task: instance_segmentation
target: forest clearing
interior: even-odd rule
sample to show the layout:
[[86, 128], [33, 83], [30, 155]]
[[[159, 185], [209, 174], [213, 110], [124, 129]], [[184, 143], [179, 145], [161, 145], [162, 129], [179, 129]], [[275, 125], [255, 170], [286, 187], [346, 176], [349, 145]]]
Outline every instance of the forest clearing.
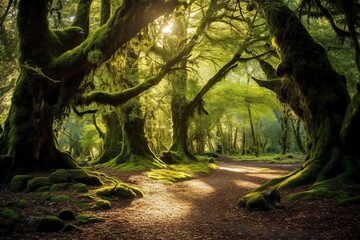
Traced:
[[360, 0], [42, 0], [1, 0], [0, 8], [0, 238], [11, 239], [270, 239], [359, 239], [360, 167], [360, 41]]
[[85, 213], [96, 216], [99, 220], [87, 223], [80, 223], [74, 220], [68, 222], [80, 227], [81, 231], [41, 233], [26, 228], [26, 224], [22, 221], [15, 227], [16, 231], [0, 239], [359, 239], [360, 235], [359, 226], [360, 222], [359, 205], [338, 207], [334, 200], [305, 202], [301, 201], [290, 202], [283, 199], [284, 209], [277, 209], [273, 208], [267, 211], [251, 211], [241, 208], [236, 208], [234, 203], [242, 195], [261, 185], [264, 181], [286, 173], [296, 168], [299, 163], [273, 163], [257, 161], [233, 161], [229, 159], [217, 163], [218, 168], [214, 170], [209, 174], [199, 174], [196, 178], [171, 184], [149, 178], [144, 173], [126, 174], [114, 170], [102, 169], [107, 173], [140, 187], [144, 192], [144, 197], [131, 200], [121, 199], [111, 199], [112, 209], [104, 210], [89, 210], [90, 204], [80, 206], [76, 203], [79, 198], [69, 191], [58, 192], [57, 194], [69, 194], [73, 198], [68, 201], [57, 203], [50, 201], [36, 201], [31, 199], [31, 194], [21, 193], [12, 193], [1, 186], [1, 191], [9, 193], [0, 197], [1, 206], [18, 199], [26, 199], [29, 203], [29, 207], [22, 209], [16, 208], [21, 214], [21, 219], [28, 215], [57, 213], [62, 209], [72, 209], [76, 214]]

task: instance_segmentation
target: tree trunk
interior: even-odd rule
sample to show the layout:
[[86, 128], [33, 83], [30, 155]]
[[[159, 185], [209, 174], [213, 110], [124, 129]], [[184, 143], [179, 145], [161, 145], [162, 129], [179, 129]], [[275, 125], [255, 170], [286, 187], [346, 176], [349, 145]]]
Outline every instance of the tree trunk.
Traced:
[[122, 131], [119, 119], [117, 114], [115, 110], [110, 112], [103, 115], [103, 119], [105, 123], [107, 130], [105, 134], [103, 148], [103, 152], [99, 159], [94, 163], [104, 163], [116, 157], [120, 153], [122, 145]]
[[284, 108], [281, 118], [280, 116], [281, 126], [281, 154], [286, 154], [288, 150], [288, 138], [289, 134], [288, 129], [288, 123], [289, 119], [288, 114], [284, 106]]
[[253, 146], [254, 152], [256, 157], [258, 157], [259, 153], [259, 150], [256, 137], [254, 128], [252, 116], [251, 112], [250, 103], [248, 106], [248, 112], [250, 124], [252, 137], [253, 139]]
[[246, 143], [246, 139], [245, 128], [243, 128], [242, 139], [242, 150], [241, 155], [242, 155], [244, 156], [246, 152], [246, 145], [245, 147]]
[[[300, 116], [304, 123], [309, 139], [309, 156], [299, 169], [286, 176], [272, 180], [262, 186], [257, 190], [262, 190], [271, 186], [278, 189], [284, 189], [317, 182], [312, 186], [313, 190], [293, 196], [309, 198], [338, 196], [345, 191], [350, 190], [349, 181], [359, 181], [359, 158], [354, 158], [354, 152], [347, 147], [349, 141], [340, 138], [340, 132], [349, 102], [349, 97], [343, 77], [333, 69], [328, 59], [324, 47], [314, 41], [297, 17], [282, 1], [273, 1], [257, 0], [258, 7], [264, 16], [281, 60], [276, 71], [277, 75], [283, 77], [281, 91], [277, 92], [281, 99], [289, 104], [294, 111]], [[294, 96], [288, 93], [298, 92]], [[353, 120], [353, 115], [348, 117]], [[359, 126], [355, 123], [352, 127]]]
[[307, 153], [306, 152], [301, 136], [300, 128], [301, 124], [301, 120], [298, 118], [296, 119], [290, 118], [290, 122], [292, 127], [295, 139], [296, 145], [299, 151], [303, 153]]
[[19, 0], [18, 5], [17, 19], [19, 38], [19, 62], [21, 70], [14, 92], [9, 113], [4, 127], [4, 131], [0, 138], [0, 181], [9, 180], [12, 175], [40, 169], [57, 168], [72, 168], [77, 167], [70, 156], [59, 151], [56, 146], [52, 126], [55, 119], [62, 118], [64, 113], [75, 99], [85, 75], [100, 63], [110, 58], [117, 49], [132, 38], [148, 24], [158, 17], [173, 10], [178, 3], [173, 1], [152, 0], [135, 4], [129, 0], [122, 1], [122, 6], [118, 8], [108, 22], [85, 41], [88, 33], [89, 15], [91, 0], [80, 0], [75, 18], [72, 26], [63, 30], [50, 30], [48, 22], [49, 0]]

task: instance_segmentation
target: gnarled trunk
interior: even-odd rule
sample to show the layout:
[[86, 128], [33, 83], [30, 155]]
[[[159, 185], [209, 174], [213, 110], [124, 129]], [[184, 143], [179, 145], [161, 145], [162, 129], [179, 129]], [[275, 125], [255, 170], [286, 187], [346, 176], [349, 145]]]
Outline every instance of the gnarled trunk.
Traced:
[[297, 195], [297, 197], [325, 197], [337, 195], [339, 191], [333, 189], [327, 185], [333, 183], [345, 192], [343, 181], [357, 180], [354, 173], [359, 173], [359, 158], [353, 158], [357, 154], [347, 147], [348, 141], [341, 138], [340, 133], [349, 101], [349, 97], [343, 77], [333, 69], [328, 59], [326, 51], [323, 46], [315, 42], [293, 12], [280, 1], [273, 1], [257, 0], [259, 10], [263, 13], [279, 55], [281, 61], [275, 73], [283, 79], [278, 82], [278, 87], [273, 87], [283, 101], [288, 103], [291, 107], [303, 120], [308, 136], [309, 143], [308, 147], [309, 155], [301, 167], [290, 174], [281, 178], [272, 180], [258, 189], [262, 190], [270, 186], [280, 189], [284, 189], [314, 183], [313, 190]]

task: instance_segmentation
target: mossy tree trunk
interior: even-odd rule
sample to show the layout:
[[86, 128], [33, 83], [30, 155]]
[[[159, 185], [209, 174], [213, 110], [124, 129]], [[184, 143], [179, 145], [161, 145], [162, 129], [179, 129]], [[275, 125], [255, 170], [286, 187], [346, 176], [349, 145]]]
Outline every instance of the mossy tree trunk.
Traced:
[[284, 107], [282, 114], [280, 118], [281, 126], [281, 154], [286, 154], [288, 150], [288, 146], [289, 130], [289, 114], [286, 108]]
[[103, 117], [106, 127], [107, 130], [104, 137], [103, 152], [99, 159], [95, 161], [97, 162], [95, 163], [104, 163], [116, 157], [120, 152], [122, 147], [122, 141], [123, 143], [122, 135], [123, 137], [121, 126], [117, 112], [114, 110], [109, 113], [104, 114]]
[[53, 123], [55, 119], [60, 117], [72, 102], [82, 83], [85, 75], [98, 64], [109, 59], [118, 48], [137, 34], [144, 27], [158, 17], [173, 10], [178, 3], [174, 1], [151, 0], [147, 1], [135, 1], [125, 0], [106, 24], [88, 38], [89, 15], [91, 0], [80, 0], [75, 18], [72, 26], [63, 30], [50, 30], [48, 20], [49, 0], [19, 0], [17, 20], [19, 38], [19, 62], [21, 70], [14, 92], [9, 113], [0, 140], [0, 181], [9, 180], [12, 175], [38, 169], [77, 167], [70, 156], [58, 150], [53, 132]]
[[[349, 145], [355, 142], [354, 133], [359, 134], [359, 124], [354, 120], [358, 115], [359, 102], [354, 98], [349, 106], [349, 97], [344, 79], [339, 73], [334, 70], [328, 59], [326, 51], [322, 45], [316, 43], [294, 13], [281, 1], [255, 0], [266, 21], [281, 61], [276, 70], [276, 74], [283, 78], [279, 81], [259, 81], [260, 85], [273, 89], [283, 101], [289, 104], [295, 113], [303, 120], [308, 136], [308, 156], [300, 168], [286, 176], [272, 180], [262, 186], [257, 190], [262, 190], [271, 187], [279, 189], [284, 189], [314, 183], [313, 190], [297, 195], [297, 197], [311, 198], [316, 197], [332, 196], [341, 193], [337, 190], [345, 191], [346, 185], [343, 181], [352, 181], [359, 182], [359, 151]], [[334, 190], [337, 185], [338, 189]]]

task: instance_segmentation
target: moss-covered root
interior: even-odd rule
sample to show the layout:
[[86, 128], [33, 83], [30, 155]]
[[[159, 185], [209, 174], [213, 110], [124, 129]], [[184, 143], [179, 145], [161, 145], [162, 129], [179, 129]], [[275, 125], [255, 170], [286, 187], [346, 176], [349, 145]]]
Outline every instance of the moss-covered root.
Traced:
[[321, 181], [316, 183], [311, 186], [310, 190], [293, 194], [287, 197], [289, 201], [298, 200], [308, 201], [316, 199], [337, 199], [337, 204], [341, 205], [354, 204], [360, 203], [360, 184], [355, 182], [350, 179], [344, 174], [332, 179]]
[[249, 210], [269, 210], [271, 205], [273, 205], [277, 208], [279, 209], [283, 209], [284, 208], [282, 204], [281, 205], [281, 200], [280, 193], [276, 190], [270, 190], [272, 191], [268, 191], [260, 192], [258, 191], [247, 194], [244, 197], [240, 198], [237, 204], [237, 207], [245, 208]]
[[135, 187], [126, 184], [121, 183], [113, 186], [107, 186], [96, 190], [96, 195], [100, 197], [110, 198], [111, 197], [117, 197], [127, 199], [136, 198], [140, 198], [144, 196], [143, 192], [139, 189]]

